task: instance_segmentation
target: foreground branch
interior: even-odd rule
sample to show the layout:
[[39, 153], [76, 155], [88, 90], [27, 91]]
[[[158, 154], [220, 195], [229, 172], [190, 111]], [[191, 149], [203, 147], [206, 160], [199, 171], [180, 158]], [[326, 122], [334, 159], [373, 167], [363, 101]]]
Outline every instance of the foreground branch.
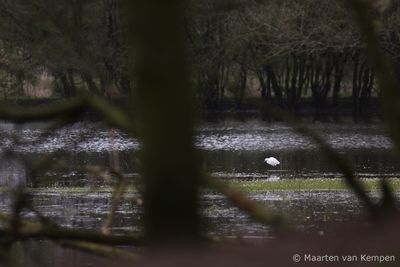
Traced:
[[[344, 176], [344, 180], [348, 186], [355, 194], [361, 202], [365, 205], [369, 212], [372, 217], [377, 217], [379, 210], [379, 206], [375, 204], [371, 198], [368, 195], [365, 189], [358, 179], [354, 174], [352, 169], [348, 162], [337, 152], [333, 149], [329, 143], [319, 134], [313, 130], [309, 128], [305, 127], [298, 123], [294, 117], [289, 113], [276, 106], [268, 107], [269, 114], [279, 120], [283, 121], [293, 128], [297, 133], [309, 139], [319, 147], [329, 159], [339, 170]], [[388, 189], [386, 192], [390, 192]]]
[[62, 117], [66, 115], [77, 115], [84, 111], [84, 100], [81, 98], [75, 98], [70, 100], [59, 102], [52, 104], [44, 106], [36, 107], [30, 107], [8, 106], [4, 106], [0, 108], [0, 119], [8, 120], [13, 121], [18, 123], [22, 123], [36, 121], [41, 121], [54, 119]]
[[91, 108], [91, 109], [100, 113], [103, 115], [108, 123], [130, 133], [136, 133], [136, 130], [133, 121], [119, 108], [115, 106], [110, 104], [103, 99], [95, 95], [88, 95], [85, 99], [87, 106]]
[[[39, 223], [34, 223], [23, 220], [19, 220], [19, 227], [10, 229], [0, 229], [0, 235], [2, 239], [14, 241], [19, 240], [24, 240], [34, 238], [40, 239], [40, 238], [53, 240], [54, 241], [83, 241], [106, 245], [138, 245], [142, 244], [141, 238], [137, 236], [127, 235], [105, 235], [98, 232], [85, 230], [66, 229], [52, 225], [46, 225]], [[13, 217], [4, 213], [0, 213], [0, 220], [9, 223], [13, 223]]]
[[64, 118], [68, 117], [69, 118], [75, 119], [86, 110], [90, 109], [103, 115], [105, 119], [110, 125], [115, 126], [132, 134], [136, 132], [133, 121], [119, 108], [113, 105], [93, 94], [89, 94], [84, 96], [74, 98], [74, 99], [62, 101], [43, 106], [35, 107], [22, 107], [14, 105], [7, 105], [0, 108], [0, 119], [12, 121], [18, 123], [23, 123], [37, 121], [43, 121]]
[[284, 233], [290, 231], [291, 229], [287, 222], [282, 215], [276, 213], [268, 210], [262, 205], [255, 201], [250, 199], [240, 192], [231, 187], [226, 183], [218, 180], [212, 177], [206, 178], [206, 185], [212, 188], [225, 195], [235, 206], [244, 211], [254, 220], [263, 224], [271, 226], [275, 230], [279, 233]]
[[138, 260], [138, 255], [127, 250], [109, 246], [89, 242], [77, 241], [64, 241], [59, 243], [65, 247], [69, 247], [75, 249], [104, 257], [115, 258], [121, 261], [125, 260], [130, 262]]
[[319, 146], [319, 147], [325, 154], [336, 166], [340, 170], [344, 176], [346, 183], [349, 187], [356, 195], [367, 208], [371, 215], [375, 216], [378, 208], [369, 196], [361, 183], [354, 174], [351, 168], [346, 160], [338, 153], [319, 135], [310, 129], [304, 127], [296, 126], [294, 128], [297, 132], [310, 139]]

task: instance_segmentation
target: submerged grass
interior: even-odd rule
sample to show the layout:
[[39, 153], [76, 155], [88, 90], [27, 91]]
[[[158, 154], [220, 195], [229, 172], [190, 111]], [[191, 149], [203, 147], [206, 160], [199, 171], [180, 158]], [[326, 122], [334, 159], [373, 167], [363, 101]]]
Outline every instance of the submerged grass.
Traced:
[[[327, 191], [350, 190], [342, 179], [284, 179], [282, 180], [273, 181], [263, 180], [253, 180], [243, 181], [239, 180], [229, 181], [224, 180], [227, 184], [240, 191], [250, 192], [269, 191]], [[82, 186], [80, 187], [52, 187], [30, 188], [26, 188], [27, 192], [35, 194], [58, 194], [62, 195], [77, 194], [94, 194], [98, 193], [103, 194], [112, 193], [114, 189], [112, 186], [102, 186], [98, 187]], [[380, 190], [380, 179], [369, 178], [360, 180], [365, 189], [371, 191]], [[400, 191], [400, 179], [391, 178], [386, 180], [394, 191]], [[135, 193], [139, 192], [132, 186], [127, 188], [127, 193]], [[0, 192], [5, 192], [13, 190], [7, 187], [0, 187]]]

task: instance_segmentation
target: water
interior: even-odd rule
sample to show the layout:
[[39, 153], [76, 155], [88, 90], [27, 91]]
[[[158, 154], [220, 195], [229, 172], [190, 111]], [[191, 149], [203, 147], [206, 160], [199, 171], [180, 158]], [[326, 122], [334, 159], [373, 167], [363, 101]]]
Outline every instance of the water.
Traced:
[[[290, 215], [290, 220], [300, 230], [311, 232], [317, 232], [323, 230], [327, 223], [343, 222], [343, 214], [347, 215], [347, 220], [357, 221], [365, 214], [360, 204], [351, 193], [346, 191], [334, 192], [287, 192], [262, 192], [248, 195], [249, 197], [262, 203], [269, 209], [278, 211], [285, 215]], [[64, 193], [52, 192], [50, 188], [46, 193], [36, 193], [31, 196], [32, 202], [38, 210], [52, 218], [52, 222], [56, 223], [64, 227], [84, 229], [100, 229], [109, 211], [111, 194], [107, 193]], [[270, 229], [253, 221], [244, 213], [237, 208], [230, 205], [226, 198], [222, 195], [207, 191], [201, 197], [203, 219], [206, 223], [203, 232], [211, 237], [240, 238], [270, 238]], [[139, 195], [129, 192], [115, 213], [113, 228], [115, 233], [131, 232], [139, 234], [142, 229], [140, 222], [143, 216], [142, 207], [131, 201]], [[11, 195], [7, 193], [1, 193], [0, 210], [5, 211], [10, 211]], [[31, 212], [24, 212], [24, 218], [33, 219], [36, 215]], [[375, 198], [379, 195], [375, 193], [371, 195]]]
[[[43, 130], [48, 126], [42, 123], [19, 126], [7, 123], [0, 124], [2, 131], [0, 138], [0, 186], [14, 186], [18, 184], [48, 189], [31, 194], [31, 201], [39, 211], [64, 227], [100, 229], [110, 207], [110, 193], [61, 193], [55, 188], [102, 185], [106, 182], [97, 175], [88, 175], [87, 166], [100, 166], [106, 169], [110, 164], [110, 154], [117, 152], [121, 169], [127, 176], [134, 177], [138, 175], [137, 159], [139, 154], [140, 146], [138, 141], [119, 131], [109, 129], [100, 123], [90, 122], [81, 122], [53, 132], [49, 135], [43, 135]], [[200, 150], [203, 160], [202, 165], [205, 170], [222, 179], [296, 179], [341, 178], [340, 172], [327, 160], [322, 152], [309, 140], [297, 134], [289, 127], [283, 124], [269, 124], [257, 121], [229, 122], [214, 124], [203, 124], [196, 128], [196, 147]], [[319, 191], [297, 191], [295, 192], [262, 192], [249, 194], [249, 197], [262, 202], [266, 207], [290, 216], [291, 220], [298, 230], [308, 232], [323, 234], [328, 229], [326, 225], [348, 222], [363, 222], [365, 215], [364, 209], [350, 192]], [[380, 125], [352, 125], [316, 124], [309, 126], [324, 136], [328, 142], [350, 162], [356, 174], [365, 178], [400, 177], [400, 164], [394, 151], [392, 143]], [[256, 239], [271, 239], [270, 229], [252, 221], [248, 216], [231, 205], [224, 196], [206, 190], [201, 196], [202, 214], [205, 224], [203, 232], [212, 237]], [[132, 232], [139, 233], [141, 230], [142, 208], [132, 200], [141, 197], [134, 193], [128, 193], [116, 212], [112, 231], [117, 233]], [[12, 195], [3, 191], [0, 195], [0, 210], [9, 212]], [[282, 164], [277, 168], [268, 167], [262, 160], [268, 156], [275, 156]], [[41, 172], [37, 171], [37, 163], [47, 160], [46, 167], [56, 163], [57, 168], [50, 168]], [[24, 216], [28, 218], [36, 217], [32, 212], [25, 212]], [[373, 192], [373, 197], [377, 198], [379, 193]], [[60, 253], [57, 249], [54, 254]]]
[[[256, 121], [249, 122], [230, 122], [215, 124], [205, 124], [198, 127], [196, 134], [196, 145], [203, 155], [203, 166], [205, 170], [221, 178], [248, 179], [268, 178], [272, 175], [283, 179], [288, 178], [341, 178], [340, 173], [325, 157], [310, 140], [297, 134], [289, 127], [282, 124], [268, 124]], [[44, 124], [27, 125], [20, 127], [10, 124], [2, 124], [3, 134], [0, 144], [0, 151], [4, 152], [12, 149], [13, 153], [8, 169], [0, 168], [0, 172], [6, 172], [5, 177], [9, 177], [10, 170], [17, 171], [20, 167], [21, 162], [36, 162], [45, 158], [57, 162], [61, 161], [65, 166], [74, 166], [69, 170], [58, 171], [53, 169], [41, 175], [37, 183], [48, 186], [55, 185], [78, 185], [89, 184], [93, 181], [87, 178], [86, 172], [81, 169], [86, 165], [109, 166], [109, 155], [111, 151], [118, 151], [121, 167], [125, 173], [134, 176], [138, 174], [138, 169], [135, 162], [140, 146], [139, 142], [119, 131], [108, 129], [99, 123], [87, 122], [81, 122], [57, 131], [53, 134], [48, 136], [41, 136]], [[350, 125], [316, 124], [310, 127], [321, 133], [335, 149], [351, 162], [355, 172], [360, 176], [365, 178], [374, 177], [399, 177], [400, 164], [392, 150], [393, 145], [380, 125]], [[275, 156], [281, 163], [280, 168], [268, 168], [262, 160], [268, 156]]]

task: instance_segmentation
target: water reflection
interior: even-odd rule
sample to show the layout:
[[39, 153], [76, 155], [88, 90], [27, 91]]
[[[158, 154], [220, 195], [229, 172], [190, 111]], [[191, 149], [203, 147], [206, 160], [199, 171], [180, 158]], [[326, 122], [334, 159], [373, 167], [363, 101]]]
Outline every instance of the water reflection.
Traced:
[[25, 166], [21, 160], [10, 157], [6, 155], [1, 155], [0, 153], [0, 186], [10, 187], [14, 187], [26, 184], [27, 180]]
[[[37, 140], [44, 129], [43, 125], [28, 125], [16, 127], [11, 124], [0, 124], [0, 128], [6, 135], [2, 137], [0, 148], [4, 149], [13, 146], [14, 151], [28, 153], [47, 153], [56, 151], [61, 148], [72, 153], [81, 152], [103, 152], [113, 150], [125, 151], [130, 150], [136, 150], [140, 148], [138, 141], [119, 131], [115, 131], [111, 138], [108, 129], [100, 123], [88, 122], [79, 122], [55, 132], [51, 136]], [[203, 124], [197, 128], [196, 144], [199, 149], [210, 151], [258, 151], [281, 150], [306, 150], [315, 149], [314, 145], [307, 139], [297, 134], [289, 127], [282, 124], [270, 124], [254, 121], [253, 122], [243, 123], [232, 122], [214, 125]], [[388, 149], [392, 148], [392, 143], [379, 126], [351, 125], [343, 126], [331, 124], [323, 124], [310, 126], [322, 134], [335, 149]], [[22, 145], [13, 145], [7, 135], [13, 135], [26, 142]]]
[[[317, 150], [287, 150], [285, 151], [268, 151], [269, 154], [277, 155], [281, 163], [278, 169], [273, 169], [268, 166], [262, 161], [266, 154], [264, 151], [240, 151], [236, 152], [226, 151], [204, 151], [205, 168], [220, 177], [228, 177], [246, 179], [268, 178], [270, 175], [275, 174], [283, 178], [289, 179], [294, 178], [298, 179], [305, 178], [340, 178], [341, 175], [337, 168], [329, 161], [321, 151]], [[380, 177], [399, 177], [400, 164], [396, 155], [391, 149], [348, 149], [342, 151], [343, 156], [348, 159], [354, 170], [358, 175], [365, 178]]]
[[277, 181], [281, 179], [279, 175], [275, 174], [272, 174], [265, 180], [270, 181]]
[[[356, 220], [361, 220], [364, 214], [361, 205], [353, 194], [347, 191], [297, 191], [293, 192], [287, 191], [277, 191], [273, 192], [262, 192], [254, 194], [249, 194], [249, 197], [263, 203], [266, 207], [290, 216], [290, 220], [300, 229], [309, 232], [317, 232], [326, 228], [327, 224], [349, 222]], [[45, 192], [32, 194], [32, 203], [40, 212], [62, 226], [70, 228], [100, 229], [110, 207], [110, 193], [60, 193], [49, 189]], [[211, 192], [207, 192], [201, 196], [202, 216], [207, 223], [204, 232], [208, 235], [235, 237], [246, 236], [271, 237], [269, 227], [254, 222], [247, 215], [231, 205], [229, 201], [222, 195]], [[143, 212], [142, 207], [131, 201], [138, 195], [130, 193], [117, 209], [112, 230], [117, 233], [131, 232], [138, 233], [142, 230], [141, 223]], [[10, 205], [11, 194], [2, 192], [0, 196], [0, 210], [5, 211], [10, 211]], [[30, 218], [36, 216], [32, 213], [23, 213], [23, 217]], [[379, 193], [371, 193], [372, 197], [377, 198]]]

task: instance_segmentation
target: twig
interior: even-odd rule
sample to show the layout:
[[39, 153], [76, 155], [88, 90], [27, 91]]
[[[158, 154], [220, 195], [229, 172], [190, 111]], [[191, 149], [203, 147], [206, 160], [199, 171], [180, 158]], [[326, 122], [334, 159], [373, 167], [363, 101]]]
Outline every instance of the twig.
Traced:
[[369, 11], [369, 2], [361, 0], [350, 0], [349, 3], [355, 13], [355, 17], [367, 45], [367, 49], [370, 60], [374, 68], [376, 74], [378, 86], [383, 103], [382, 107], [389, 130], [398, 149], [400, 148], [400, 104], [399, 106], [400, 95], [394, 75], [390, 75], [393, 73], [393, 69], [392, 65], [380, 48], [380, 45], [375, 25]]
[[121, 261], [125, 260], [130, 262], [137, 261], [139, 257], [137, 254], [127, 251], [127, 250], [109, 246], [97, 244], [96, 243], [80, 241], [63, 241], [58, 243], [63, 246], [77, 249], [91, 253], [97, 255], [111, 258], [115, 258]]
[[346, 183], [367, 208], [371, 215], [375, 215], [377, 211], [377, 207], [368, 195], [360, 182], [353, 173], [352, 169], [346, 160], [338, 153], [325, 141], [323, 137], [318, 134], [314, 131], [308, 128], [296, 125], [292, 127], [296, 130], [296, 131], [304, 136], [304, 137], [309, 138], [316, 143], [319, 147], [325, 154], [336, 166], [340, 170], [344, 176]]
[[205, 177], [205, 184], [210, 187], [225, 195], [235, 206], [244, 211], [254, 220], [263, 224], [271, 226], [275, 230], [279, 233], [283, 233], [288, 232], [292, 230], [290, 226], [283, 216], [272, 211], [267, 210], [264, 206], [257, 202], [248, 198], [242, 193], [236, 190], [227, 184], [212, 177]]
[[91, 94], [85, 97], [85, 101], [88, 106], [92, 109], [97, 111], [104, 115], [108, 123], [121, 129], [126, 131], [131, 134], [135, 133], [137, 132], [135, 128], [134, 123], [121, 109], [115, 106], [110, 104], [96, 95]]
[[117, 173], [117, 177], [118, 181], [114, 189], [112, 196], [110, 208], [102, 227], [102, 233], [108, 235], [110, 232], [110, 227], [111, 227], [114, 216], [120, 202], [126, 191], [128, 185], [126, 177], [119, 173]]
[[[50, 225], [46, 225], [39, 223], [33, 223], [20, 219], [19, 225], [18, 229], [1, 229], [0, 232], [0, 236], [5, 237], [9, 237], [15, 240], [23, 240], [33, 238], [47, 238], [53, 240], [85, 241], [101, 244], [112, 245], [141, 245], [141, 239], [137, 236], [127, 235], [105, 235], [98, 232], [85, 230], [67, 229]], [[0, 212], [0, 220], [8, 223], [12, 223], [12, 216]]]
[[79, 97], [70, 100], [59, 102], [55, 104], [48, 105], [40, 107], [30, 107], [30, 108], [15, 106], [5, 106], [0, 108], [0, 119], [10, 120], [15, 122], [20, 123], [35, 121], [41, 121], [46, 120], [53, 119], [65, 116], [65, 114], [78, 114], [82, 112], [84, 108], [84, 100]]
[[336, 166], [341, 172], [343, 175], [346, 183], [367, 208], [369, 213], [373, 216], [375, 216], [378, 208], [370, 198], [366, 192], [362, 185], [354, 174], [352, 168], [345, 159], [330, 146], [323, 137], [313, 130], [309, 128], [303, 126], [297, 122], [293, 115], [279, 107], [275, 106], [266, 107], [271, 115], [277, 119], [286, 122], [290, 126], [298, 133], [307, 138], [311, 139], [325, 154]]

